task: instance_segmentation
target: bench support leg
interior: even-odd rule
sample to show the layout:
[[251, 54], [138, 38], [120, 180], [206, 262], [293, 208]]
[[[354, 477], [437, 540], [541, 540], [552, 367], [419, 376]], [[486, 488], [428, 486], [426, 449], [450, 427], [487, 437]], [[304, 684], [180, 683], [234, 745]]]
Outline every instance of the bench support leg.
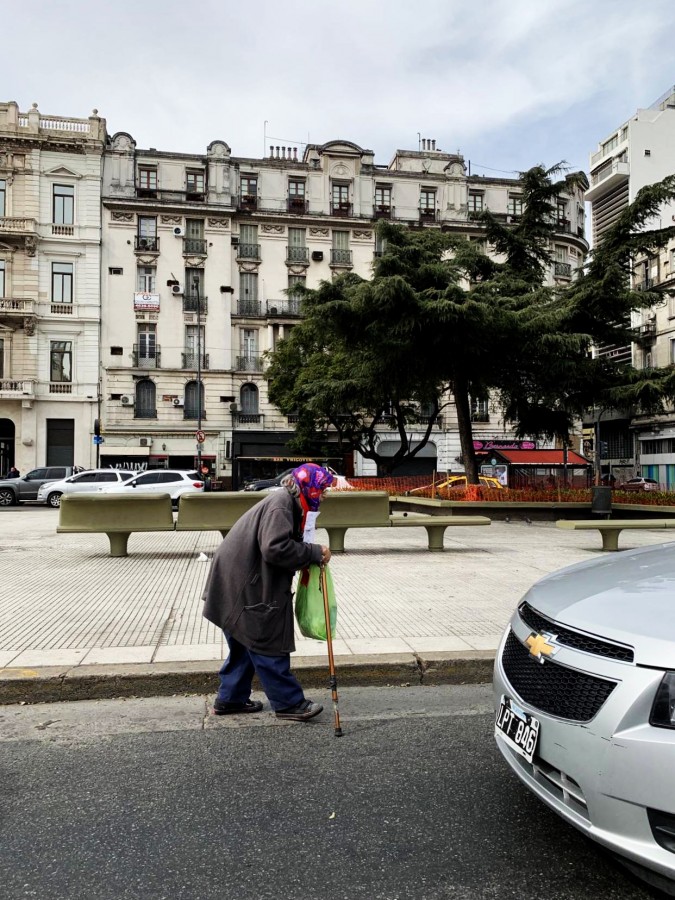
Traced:
[[344, 539], [347, 528], [340, 528], [332, 527], [327, 529], [329, 541], [329, 547], [332, 553], [340, 553], [344, 552]]
[[602, 551], [618, 551], [619, 549], [618, 543], [620, 530], [604, 530], [599, 528], [602, 538]]
[[113, 557], [124, 557], [128, 555], [127, 545], [130, 534], [130, 533], [108, 533], [108, 536], [110, 544], [110, 555]]
[[444, 548], [444, 534], [447, 526], [431, 525], [424, 525], [428, 535], [428, 550], [434, 552], [441, 552]]

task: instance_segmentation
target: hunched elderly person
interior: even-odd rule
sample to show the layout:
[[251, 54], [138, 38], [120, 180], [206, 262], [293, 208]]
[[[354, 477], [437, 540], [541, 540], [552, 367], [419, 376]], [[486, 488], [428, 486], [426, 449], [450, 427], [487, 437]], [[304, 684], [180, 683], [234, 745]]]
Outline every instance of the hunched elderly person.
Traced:
[[204, 617], [224, 631], [230, 653], [219, 672], [220, 686], [212, 711], [218, 715], [261, 712], [264, 704], [250, 699], [253, 674], [257, 674], [277, 718], [306, 722], [321, 712], [324, 707], [305, 698], [302, 688], [290, 670], [290, 654], [295, 650], [292, 587], [294, 572], [311, 564], [327, 564], [331, 555], [328, 547], [302, 541], [308, 512], [317, 512], [324, 492], [333, 482], [333, 476], [327, 469], [312, 463], [304, 463], [283, 480], [281, 490], [272, 492], [238, 519], [214, 555], [205, 591]]

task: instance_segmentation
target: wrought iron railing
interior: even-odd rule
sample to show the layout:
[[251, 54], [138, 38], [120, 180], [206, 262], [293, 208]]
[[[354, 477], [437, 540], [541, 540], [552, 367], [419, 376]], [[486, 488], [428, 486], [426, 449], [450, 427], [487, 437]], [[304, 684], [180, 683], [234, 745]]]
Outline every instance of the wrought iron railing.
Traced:
[[245, 355], [236, 357], [236, 371], [255, 372], [261, 372], [263, 369], [262, 354], [258, 352], [252, 352]]
[[287, 246], [286, 258], [288, 262], [306, 263], [309, 262], [309, 250], [307, 247], [299, 246]]
[[159, 237], [153, 236], [135, 235], [135, 241], [134, 248], [135, 252], [159, 252]]
[[183, 254], [188, 255], [207, 255], [207, 243], [206, 239], [189, 237], [183, 237]]
[[[195, 370], [198, 368], [199, 354], [192, 350], [187, 350], [181, 354], [182, 364], [182, 369]], [[209, 354], [202, 354], [201, 361], [201, 370], [209, 370]]]
[[161, 350], [158, 344], [152, 349], [146, 347], [141, 349], [138, 343], [133, 345], [132, 358], [133, 366], [139, 368], [160, 368]]
[[260, 244], [256, 243], [239, 243], [237, 249], [237, 259], [247, 259], [260, 260]]
[[199, 296], [199, 299], [196, 294], [185, 294], [183, 297], [183, 312], [190, 312], [195, 313], [199, 310], [200, 314], [207, 314], [208, 310], [208, 298], [203, 296]]
[[331, 258], [330, 265], [351, 266], [352, 264], [352, 250], [331, 248]]

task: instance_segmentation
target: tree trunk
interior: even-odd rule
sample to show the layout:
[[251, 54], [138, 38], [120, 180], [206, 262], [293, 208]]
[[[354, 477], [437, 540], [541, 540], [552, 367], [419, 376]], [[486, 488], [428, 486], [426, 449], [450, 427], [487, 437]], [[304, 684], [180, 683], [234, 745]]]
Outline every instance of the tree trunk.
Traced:
[[467, 484], [479, 484], [478, 472], [474, 449], [468, 386], [463, 376], [453, 379], [452, 389], [456, 408], [462, 455], [467, 480]]

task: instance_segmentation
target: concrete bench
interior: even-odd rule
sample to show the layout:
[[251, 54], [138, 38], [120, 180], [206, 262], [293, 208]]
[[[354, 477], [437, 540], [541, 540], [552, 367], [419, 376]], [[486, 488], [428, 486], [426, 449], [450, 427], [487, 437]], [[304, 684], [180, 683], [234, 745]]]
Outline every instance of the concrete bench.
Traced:
[[389, 495], [382, 491], [359, 491], [357, 492], [328, 492], [321, 503], [320, 514], [317, 520], [317, 528], [324, 528], [328, 534], [331, 552], [344, 552], [344, 540], [347, 529], [357, 527], [423, 527], [427, 530], [428, 540], [428, 549], [435, 552], [442, 551], [444, 534], [447, 527], [489, 525], [492, 520], [481, 516], [409, 516], [389, 515]]
[[670, 519], [628, 519], [622, 520], [608, 519], [596, 521], [586, 520], [558, 520], [556, 524], [558, 528], [569, 530], [600, 530], [603, 551], [619, 551], [618, 541], [620, 532], [626, 529], [647, 529], [654, 530], [675, 528], [675, 518]]
[[265, 492], [232, 492], [200, 493], [185, 493], [181, 498], [178, 509], [178, 515], [175, 527], [177, 531], [188, 530], [207, 530], [219, 531], [224, 538], [239, 517], [267, 496]]
[[127, 545], [131, 532], [174, 531], [171, 498], [169, 494], [136, 493], [132, 496], [109, 494], [67, 494], [62, 497], [57, 533], [104, 533], [109, 537], [111, 557], [121, 557], [128, 555]]

